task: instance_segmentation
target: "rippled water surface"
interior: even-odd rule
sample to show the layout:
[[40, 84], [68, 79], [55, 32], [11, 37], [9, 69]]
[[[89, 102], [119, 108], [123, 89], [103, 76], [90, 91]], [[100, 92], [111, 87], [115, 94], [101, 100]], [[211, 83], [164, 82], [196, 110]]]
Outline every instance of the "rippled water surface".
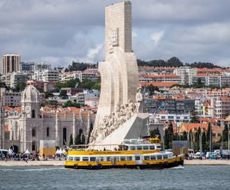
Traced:
[[87, 170], [75, 170], [65, 169], [61, 167], [0, 167], [0, 190], [12, 190], [16, 189], [25, 190], [41, 190], [60, 189], [62, 190], [67, 189], [86, 190], [90, 189], [99, 190], [146, 190], [144, 189], [163, 190], [230, 190], [230, 166], [185, 166], [184, 169], [145, 170], [137, 170], [119, 169], [99, 170], [95, 171]]

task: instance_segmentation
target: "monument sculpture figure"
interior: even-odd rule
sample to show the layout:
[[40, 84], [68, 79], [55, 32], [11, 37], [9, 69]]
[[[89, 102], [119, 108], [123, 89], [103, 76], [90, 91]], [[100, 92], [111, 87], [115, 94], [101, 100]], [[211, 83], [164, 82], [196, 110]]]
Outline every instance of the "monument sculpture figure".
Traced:
[[[105, 10], [105, 61], [99, 63], [99, 69], [101, 76], [101, 92], [98, 109], [93, 131], [92, 130], [90, 141], [92, 143], [104, 143], [109, 141], [114, 142], [114, 136], [117, 141], [121, 141], [125, 137], [129, 136], [134, 138], [144, 134], [143, 127], [147, 117], [147, 114], [143, 115], [143, 96], [141, 92], [141, 88], [138, 87], [139, 80], [137, 63], [136, 58], [132, 50], [132, 39], [131, 6], [131, 2], [127, 1], [107, 6]], [[115, 135], [117, 133], [121, 133], [124, 135]]]

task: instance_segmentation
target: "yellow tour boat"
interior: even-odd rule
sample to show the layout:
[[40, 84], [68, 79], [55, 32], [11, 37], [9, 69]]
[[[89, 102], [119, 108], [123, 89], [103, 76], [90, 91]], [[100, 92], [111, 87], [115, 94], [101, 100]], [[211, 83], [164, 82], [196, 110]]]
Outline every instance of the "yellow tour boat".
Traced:
[[165, 151], [161, 151], [161, 147], [160, 142], [158, 138], [150, 138], [148, 139], [132, 139], [126, 140], [120, 145], [86, 145], [72, 146], [70, 150], [68, 151], [66, 160], [65, 165], [66, 168], [83, 169], [97, 169], [120, 168], [125, 168], [148, 169], [160, 169], [178, 166], [183, 165], [184, 161], [184, 155], [179, 155], [175, 156], [172, 152]]

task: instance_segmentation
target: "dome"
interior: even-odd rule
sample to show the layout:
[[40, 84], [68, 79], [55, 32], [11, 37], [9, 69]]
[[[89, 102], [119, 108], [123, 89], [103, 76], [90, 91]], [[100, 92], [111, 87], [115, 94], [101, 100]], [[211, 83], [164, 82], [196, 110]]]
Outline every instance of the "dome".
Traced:
[[41, 100], [39, 91], [32, 85], [28, 85], [22, 93], [22, 102], [40, 102]]

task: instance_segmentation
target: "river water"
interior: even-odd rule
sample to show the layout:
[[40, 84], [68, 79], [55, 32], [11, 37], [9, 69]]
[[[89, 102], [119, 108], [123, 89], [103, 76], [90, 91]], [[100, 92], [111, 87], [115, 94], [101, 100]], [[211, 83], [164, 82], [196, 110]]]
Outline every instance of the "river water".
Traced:
[[74, 189], [79, 190], [87, 190], [91, 189], [96, 190], [145, 190], [149, 189], [156, 190], [230, 190], [230, 166], [185, 166], [184, 169], [180, 169], [176, 168], [160, 170], [143, 170], [119, 169], [97, 170], [94, 171], [90, 170], [73, 170], [60, 167], [0, 167], [0, 190], [48, 190], [52, 189], [63, 190], [65, 189], [70, 190]]

